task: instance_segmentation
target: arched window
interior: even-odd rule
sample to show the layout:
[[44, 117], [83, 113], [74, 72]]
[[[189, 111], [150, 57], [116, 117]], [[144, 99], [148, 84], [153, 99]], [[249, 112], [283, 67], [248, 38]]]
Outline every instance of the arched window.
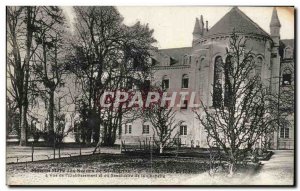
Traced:
[[188, 88], [189, 83], [189, 79], [187, 74], [184, 74], [182, 77], [182, 88]]
[[284, 58], [293, 58], [293, 51], [290, 47], [286, 47], [284, 51]]
[[219, 56], [215, 58], [214, 69], [214, 75], [213, 92], [213, 106], [216, 107], [220, 107], [222, 102], [222, 67], [223, 63], [222, 58], [223, 57]]
[[169, 88], [169, 80], [167, 76], [165, 76], [167, 75], [163, 76], [162, 81], [162, 89], [164, 90]]
[[183, 58], [183, 65], [185, 65], [189, 63], [189, 56], [187, 55], [186, 54]]
[[227, 56], [224, 69], [225, 79], [225, 85], [224, 90], [225, 88], [224, 95], [224, 106], [228, 107], [230, 105], [231, 99], [230, 100], [232, 93], [232, 88], [231, 81], [233, 74], [233, 67], [232, 56]]
[[261, 76], [261, 72], [263, 60], [262, 57], [258, 57], [256, 61], [255, 72], [257, 76], [258, 74], [259, 78]]
[[282, 78], [282, 85], [284, 86], [293, 84], [292, 83], [292, 71], [290, 69], [286, 69], [283, 71]]

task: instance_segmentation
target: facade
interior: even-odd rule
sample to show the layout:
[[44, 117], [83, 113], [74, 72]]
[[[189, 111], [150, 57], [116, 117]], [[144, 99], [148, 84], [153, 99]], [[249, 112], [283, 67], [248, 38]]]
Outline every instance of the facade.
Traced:
[[[188, 47], [169, 49], [161, 49], [153, 55], [152, 61], [154, 65], [153, 72], [152, 84], [161, 84], [166, 88], [171, 90], [196, 91], [203, 103], [209, 106], [213, 106], [213, 89], [215, 66], [217, 62], [225, 62], [226, 48], [229, 43], [230, 35], [234, 31], [239, 35], [244, 36], [247, 40], [247, 45], [246, 49], [251, 49], [253, 53], [254, 59], [257, 67], [256, 72], [258, 72], [264, 85], [268, 86], [275, 93], [280, 93], [284, 91], [290, 91], [294, 84], [294, 39], [284, 40], [280, 40], [280, 31], [281, 25], [275, 8], [274, 8], [270, 24], [270, 35], [261, 28], [239, 9], [235, 6], [222, 18], [213, 26], [209, 30], [208, 23], [204, 24], [203, 16], [196, 19], [193, 35], [192, 47]], [[181, 109], [177, 112], [176, 119], [185, 121], [183, 125], [177, 130], [182, 145], [186, 146], [207, 147], [205, 130], [201, 126], [194, 113], [190, 108], [185, 109]], [[140, 119], [128, 124], [124, 125], [120, 136], [120, 140], [124, 140], [128, 143], [133, 142], [149, 140], [153, 135], [153, 131], [150, 123], [142, 119]], [[291, 123], [283, 127], [279, 127], [279, 131], [274, 134], [272, 145], [274, 149], [294, 149], [294, 115], [287, 116]]]

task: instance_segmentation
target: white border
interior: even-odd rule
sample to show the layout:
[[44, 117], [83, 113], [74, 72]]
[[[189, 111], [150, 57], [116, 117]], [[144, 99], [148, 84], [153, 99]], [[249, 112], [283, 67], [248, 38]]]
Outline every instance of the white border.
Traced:
[[[6, 62], [5, 58], [6, 52], [5, 53], [6, 48], [5, 17], [5, 6], [8, 5], [62, 5], [66, 6], [77, 5], [127, 5], [131, 6], [138, 5], [146, 5], [181, 6], [185, 5], [186, 6], [198, 5], [205, 6], [218, 6], [227, 5], [256, 6], [293, 5], [297, 8], [299, 8], [300, 1], [286, 0], [276, 0], [271, 1], [265, 0], [245, 0], [241, 1], [227, 0], [202, 1], [196, 0], [163, 0], [150, 0], [146, 1], [130, 0], [103, 0], [99, 1], [85, 0], [80, 1], [68, 0], [29, 0], [25, 2], [24, 0], [2, 0], [0, 3], [1, 7], [0, 12], [1, 17], [0, 22], [1, 29], [0, 32], [0, 46], [2, 51], [0, 53], [1, 58], [0, 71], [0, 85], [3, 89], [1, 90], [0, 97], [0, 108], [1, 112], [0, 119], [0, 126], [2, 130], [0, 141], [0, 156], [1, 154], [0, 163], [1, 167], [0, 178], [0, 190], [2, 191], [11, 190], [12, 188], [7, 187], [6, 184], [5, 156], [6, 150], [5, 139], [6, 141], [5, 133], [5, 129], [6, 124], [5, 120], [6, 116], [5, 111], [6, 105], [5, 100], [5, 93], [6, 81], [5, 77], [6, 73], [5, 68]], [[300, 131], [296, 126], [297, 130], [297, 138], [300, 138]], [[77, 188], [77, 189], [83, 190], [87, 190], [90, 188]], [[299, 88], [299, 79], [297, 79], [297, 88]], [[128, 190], [133, 188], [120, 188], [123, 190]], [[65, 189], [70, 190], [76, 189], [76, 188], [63, 188]], [[297, 27], [299, 24], [299, 19], [296, 19]], [[297, 119], [300, 119], [299, 111], [297, 114]], [[200, 189], [211, 190], [211, 188], [202, 188]], [[299, 74], [299, 65], [297, 68], [297, 74]], [[52, 190], [53, 188], [44, 188], [46, 190]], [[297, 182], [299, 185], [299, 174], [298, 175]], [[27, 188], [18, 188], [18, 190], [22, 190]], [[297, 49], [297, 55], [299, 55], [299, 49]], [[162, 188], [150, 188], [157, 190]], [[110, 188], [97, 188], [100, 189], [105, 189], [105, 190]], [[248, 190], [253, 189], [249, 188], [242, 188]], [[289, 188], [282, 188], [282, 190], [286, 190]], [[300, 101], [297, 101], [297, 107]], [[297, 146], [299, 149], [299, 140]], [[173, 188], [164, 188], [167, 189], [175, 189]], [[62, 188], [54, 188], [60, 190]], [[184, 188], [185, 191], [189, 188]], [[299, 161], [299, 157], [297, 157], [298, 161]], [[119, 188], [113, 188], [114, 190]], [[226, 189], [232, 189], [231, 187]], [[144, 188], [138, 188], [141, 189], [146, 189]], [[297, 35], [299, 33], [294, 33]], [[31, 190], [32, 188], [28, 188]]]

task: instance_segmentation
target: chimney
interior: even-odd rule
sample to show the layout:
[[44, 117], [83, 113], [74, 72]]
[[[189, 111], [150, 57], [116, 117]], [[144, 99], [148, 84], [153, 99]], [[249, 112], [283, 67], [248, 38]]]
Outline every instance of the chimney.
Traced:
[[206, 21], [206, 31], [208, 31], [208, 21]]

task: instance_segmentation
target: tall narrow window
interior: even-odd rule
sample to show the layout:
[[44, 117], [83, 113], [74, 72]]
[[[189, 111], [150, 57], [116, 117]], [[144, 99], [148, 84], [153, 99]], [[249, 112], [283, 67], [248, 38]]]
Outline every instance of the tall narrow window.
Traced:
[[216, 107], [220, 107], [222, 102], [222, 67], [223, 61], [222, 63], [222, 58], [223, 57], [220, 56], [216, 57], [214, 65], [214, 75], [213, 92], [213, 106]]
[[226, 59], [224, 71], [225, 77], [225, 85], [224, 90], [225, 88], [224, 95], [224, 106], [226, 107], [230, 106], [231, 100], [232, 91], [232, 87], [231, 80], [233, 75], [233, 71], [232, 56], [228, 56]]
[[180, 135], [187, 135], [187, 126], [185, 125], [181, 125], [180, 128]]
[[131, 134], [132, 132], [132, 125], [128, 125], [128, 133]]
[[261, 77], [261, 72], [263, 59], [260, 57], [258, 57], [257, 60], [255, 68], [255, 72], [258, 77]]
[[141, 133], [145, 134], [149, 134], [149, 125], [143, 125], [143, 132]]
[[184, 74], [182, 77], [182, 88], [188, 88], [189, 83], [189, 79], [187, 74]]
[[162, 89], [165, 90], [169, 88], [169, 78], [168, 80], [167, 76], [164, 76], [162, 80]]

